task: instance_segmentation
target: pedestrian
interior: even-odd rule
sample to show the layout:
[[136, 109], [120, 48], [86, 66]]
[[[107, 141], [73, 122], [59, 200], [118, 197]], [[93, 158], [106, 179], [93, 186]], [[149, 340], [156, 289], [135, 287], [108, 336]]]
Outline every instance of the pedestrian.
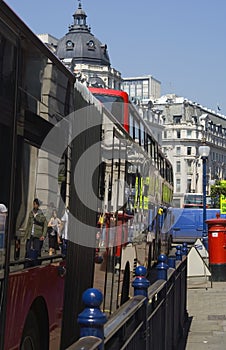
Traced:
[[57, 216], [57, 211], [54, 209], [52, 213], [52, 215], [49, 221], [48, 226], [49, 248], [49, 255], [51, 255], [56, 254], [56, 250], [60, 249], [59, 248], [59, 235], [61, 223], [60, 219]]
[[[53, 202], [50, 202], [47, 206], [47, 208], [44, 214], [48, 223], [49, 223], [50, 220], [52, 216], [53, 210], [57, 208], [56, 207]], [[49, 254], [49, 234], [51, 230], [51, 227], [47, 227], [47, 234], [45, 239], [43, 243], [42, 251], [44, 252], [48, 252]]]
[[116, 242], [116, 215], [114, 212], [113, 214], [110, 218], [110, 222], [109, 235], [109, 247], [111, 247], [115, 246]]
[[1, 262], [3, 254], [4, 253], [2, 253], [5, 247], [5, 241], [6, 223], [6, 219], [8, 211], [6, 206], [4, 204], [0, 204], [0, 264], [1, 266]]
[[4, 204], [0, 204], [0, 213], [3, 214], [7, 214], [7, 210], [8, 211], [6, 206]]
[[61, 219], [61, 227], [60, 231], [61, 237], [61, 251], [63, 255], [66, 255], [66, 251], [68, 238], [68, 224], [69, 210], [66, 206], [64, 214]]
[[100, 239], [101, 237], [100, 247], [105, 247], [106, 243], [106, 233], [107, 219], [107, 215], [105, 214], [103, 214], [101, 218], [100, 217], [99, 222], [101, 222], [100, 229], [101, 227], [101, 235]]
[[37, 258], [41, 256], [41, 251], [43, 243], [47, 233], [47, 221], [42, 211], [39, 207], [40, 203], [38, 198], [33, 199], [33, 209], [29, 214], [27, 226], [25, 232], [26, 246], [25, 259], [30, 260], [25, 263], [25, 267], [34, 266], [40, 264], [37, 259]]

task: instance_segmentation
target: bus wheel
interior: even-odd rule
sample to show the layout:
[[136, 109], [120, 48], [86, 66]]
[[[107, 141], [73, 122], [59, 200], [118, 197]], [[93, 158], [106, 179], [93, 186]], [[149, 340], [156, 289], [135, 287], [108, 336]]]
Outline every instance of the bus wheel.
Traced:
[[20, 350], [40, 350], [40, 343], [41, 345], [40, 338], [40, 333], [38, 324], [37, 320], [33, 311], [31, 310], [28, 315], [27, 318], [23, 332], [23, 333]]

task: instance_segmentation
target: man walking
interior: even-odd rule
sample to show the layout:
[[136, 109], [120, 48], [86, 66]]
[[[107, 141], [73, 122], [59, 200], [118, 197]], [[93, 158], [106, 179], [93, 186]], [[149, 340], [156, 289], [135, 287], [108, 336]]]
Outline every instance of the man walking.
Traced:
[[25, 267], [33, 266], [38, 265], [37, 257], [41, 256], [41, 249], [45, 238], [47, 233], [47, 221], [41, 209], [39, 209], [39, 205], [40, 205], [38, 198], [35, 198], [33, 202], [33, 208], [29, 215], [27, 226], [26, 231], [25, 229], [26, 248], [25, 259], [29, 259], [29, 262], [25, 263]]

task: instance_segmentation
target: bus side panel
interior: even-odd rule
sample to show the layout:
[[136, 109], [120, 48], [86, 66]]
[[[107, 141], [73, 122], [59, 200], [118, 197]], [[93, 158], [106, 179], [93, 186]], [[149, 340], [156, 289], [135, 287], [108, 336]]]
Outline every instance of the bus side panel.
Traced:
[[[9, 281], [8, 299], [7, 310], [5, 346], [5, 350], [19, 349], [22, 335], [27, 316], [35, 300], [39, 298], [44, 302], [48, 314], [44, 316], [44, 309], [41, 316], [42, 320], [46, 316], [49, 321], [49, 327], [51, 343], [55, 346], [51, 349], [59, 349], [60, 345], [60, 333], [62, 314], [63, 301], [64, 283], [64, 277], [60, 276], [58, 271], [60, 263], [32, 268], [11, 274]], [[35, 283], [36, 288], [33, 287]]]

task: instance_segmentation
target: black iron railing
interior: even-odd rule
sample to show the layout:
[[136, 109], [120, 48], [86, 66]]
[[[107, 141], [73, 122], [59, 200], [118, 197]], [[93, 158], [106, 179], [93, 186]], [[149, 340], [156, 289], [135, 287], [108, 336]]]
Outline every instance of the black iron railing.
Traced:
[[[83, 323], [83, 335], [94, 335], [99, 334], [100, 339], [102, 336], [102, 342], [94, 346], [93, 343], [85, 347], [70, 347], [69, 350], [88, 349], [102, 349], [117, 350], [121, 349], [134, 350], [138, 349], [145, 350], [176, 350], [180, 340], [184, 334], [185, 324], [187, 320], [187, 311], [186, 307], [187, 291], [187, 258], [185, 255], [182, 260], [177, 260], [175, 268], [167, 268], [166, 279], [159, 279], [148, 287], [147, 280], [143, 274], [136, 277], [137, 283], [132, 284], [136, 288], [134, 297], [130, 299], [117, 310], [104, 325], [97, 322], [95, 326], [92, 321], [89, 329], [89, 322], [87, 318], [87, 324]], [[89, 308], [89, 302], [86, 302], [86, 315]], [[96, 306], [99, 314], [101, 301]], [[142, 289], [142, 283], [147, 286], [146, 290]], [[161, 270], [157, 277], [163, 276]], [[78, 341], [74, 345], [79, 346]], [[91, 337], [84, 337], [83, 340]], [[96, 290], [92, 289], [92, 293]], [[92, 310], [92, 318], [93, 316], [93, 308]]]

